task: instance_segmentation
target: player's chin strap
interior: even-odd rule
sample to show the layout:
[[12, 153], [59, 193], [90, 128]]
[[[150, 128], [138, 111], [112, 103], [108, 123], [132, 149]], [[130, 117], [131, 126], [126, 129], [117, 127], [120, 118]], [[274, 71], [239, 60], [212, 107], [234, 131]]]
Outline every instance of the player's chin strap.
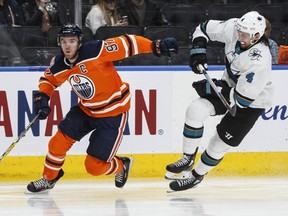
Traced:
[[237, 106], [235, 103], [234, 106], [230, 107], [229, 103], [228, 103], [224, 97], [221, 92], [220, 93], [217, 87], [210, 77], [207, 72], [201, 64], [199, 64], [198, 67], [202, 72], [213, 89], [216, 93], [219, 98], [223, 104], [227, 109], [232, 116], [235, 116], [236, 112], [236, 108]]

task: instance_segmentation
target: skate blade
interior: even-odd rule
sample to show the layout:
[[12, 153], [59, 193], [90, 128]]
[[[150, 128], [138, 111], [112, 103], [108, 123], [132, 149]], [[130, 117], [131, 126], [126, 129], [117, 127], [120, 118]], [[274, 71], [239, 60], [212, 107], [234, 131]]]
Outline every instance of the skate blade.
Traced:
[[165, 179], [170, 180], [177, 180], [186, 179], [191, 177], [191, 171], [184, 171], [181, 173], [174, 173], [167, 171], [165, 175]]
[[32, 192], [27, 189], [24, 191], [24, 194], [29, 195], [43, 194], [47, 194], [51, 191], [49, 189], [38, 192]]
[[165, 191], [168, 193], [180, 192], [187, 191], [188, 190], [197, 188], [199, 184], [197, 184], [192, 187], [187, 189], [179, 190], [172, 190], [170, 187], [169, 190]]
[[170, 189], [170, 190], [165, 191], [168, 193], [173, 193], [178, 192], [180, 191], [175, 191]]
[[134, 158], [132, 157], [128, 158], [130, 159], [129, 171], [128, 174], [130, 174], [131, 169], [134, 162]]
[[[165, 192], [169, 193], [182, 192], [184, 192], [191, 189], [190, 187], [190, 189], [180, 190], [174, 190], [170, 189]], [[194, 187], [193, 186], [193, 188], [194, 188]]]
[[173, 190], [170, 188], [165, 192], [170, 193], [183, 192], [184, 192], [188, 190], [190, 189], [180, 190]]

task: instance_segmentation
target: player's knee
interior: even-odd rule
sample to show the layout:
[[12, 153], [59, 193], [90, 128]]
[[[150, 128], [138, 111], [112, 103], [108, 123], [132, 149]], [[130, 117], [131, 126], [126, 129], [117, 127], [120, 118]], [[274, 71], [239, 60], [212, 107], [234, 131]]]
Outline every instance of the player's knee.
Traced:
[[215, 111], [213, 106], [207, 99], [199, 98], [199, 99], [192, 101], [188, 107], [186, 111], [186, 123], [190, 125], [190, 123], [192, 123], [191, 125], [195, 122], [204, 122], [207, 117], [215, 114]]
[[58, 130], [56, 134], [50, 139], [48, 147], [49, 147], [49, 151], [52, 155], [57, 156], [57, 155], [61, 155], [61, 156], [66, 154], [66, 153], [76, 141], [69, 137], [63, 133], [61, 132], [63, 131]]
[[224, 157], [224, 156], [229, 150], [231, 146], [230, 146], [223, 141], [222, 140], [216, 132], [212, 138], [211, 138], [208, 146], [206, 150], [209, 156], [210, 156], [215, 159], [220, 159]]
[[105, 166], [108, 162], [105, 162], [98, 159], [89, 155], [87, 155], [85, 161], [85, 165], [87, 173], [94, 176], [99, 176], [105, 174], [106, 171]]

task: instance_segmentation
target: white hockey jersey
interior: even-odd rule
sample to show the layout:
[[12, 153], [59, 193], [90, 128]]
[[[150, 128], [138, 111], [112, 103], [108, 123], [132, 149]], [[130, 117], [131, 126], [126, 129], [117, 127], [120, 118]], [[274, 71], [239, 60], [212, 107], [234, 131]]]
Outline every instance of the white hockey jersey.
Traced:
[[200, 36], [204, 37], [208, 40], [225, 43], [226, 67], [222, 79], [226, 81], [230, 87], [233, 87], [231, 92], [234, 92], [234, 96], [230, 92], [230, 102], [234, 98], [238, 106], [242, 107], [261, 108], [268, 108], [272, 106], [273, 87], [271, 79], [271, 72], [272, 68], [270, 51], [268, 46], [261, 42], [257, 43], [253, 46], [246, 50], [241, 50], [237, 32], [235, 25], [237, 18], [233, 18], [226, 21], [211, 20], [207, 22], [206, 29], [203, 24], [198, 26], [193, 35], [193, 39]]

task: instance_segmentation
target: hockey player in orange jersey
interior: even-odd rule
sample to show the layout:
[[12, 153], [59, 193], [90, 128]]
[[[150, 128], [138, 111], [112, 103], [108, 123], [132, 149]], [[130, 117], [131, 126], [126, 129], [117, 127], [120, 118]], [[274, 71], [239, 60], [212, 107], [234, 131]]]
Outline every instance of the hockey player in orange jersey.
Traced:
[[105, 40], [96, 40], [82, 43], [83, 34], [80, 28], [74, 24], [67, 24], [62, 27], [59, 32], [57, 38], [59, 47], [61, 45], [61, 53], [54, 57], [49, 68], [46, 69], [43, 76], [39, 79], [39, 92], [34, 95], [34, 102], [35, 112], [40, 114], [40, 119], [46, 119], [50, 112], [49, 100], [56, 88], [66, 81], [68, 81], [80, 100], [78, 104], [70, 109], [66, 116], [59, 124], [57, 133], [50, 139], [48, 147], [48, 152], [45, 159], [43, 175], [40, 179], [29, 183], [27, 187], [27, 193], [33, 193], [46, 192], [52, 189], [56, 183], [64, 174], [62, 168], [68, 151], [76, 141], [80, 141], [84, 136], [91, 132], [85, 162], [85, 166], [88, 173], [95, 176], [104, 175], [115, 175], [115, 183], [116, 187], [121, 188], [125, 185], [134, 158], [122, 157], [116, 156], [123, 134], [129, 111], [131, 94], [129, 90], [129, 84], [122, 81], [115, 68], [113, 62], [127, 57], [143, 53], [153, 53], [157, 56], [169, 56], [173, 53], [178, 53], [177, 41], [173, 38], [167, 38], [160, 40], [151, 41], [143, 37], [134, 35], [125, 35]]

